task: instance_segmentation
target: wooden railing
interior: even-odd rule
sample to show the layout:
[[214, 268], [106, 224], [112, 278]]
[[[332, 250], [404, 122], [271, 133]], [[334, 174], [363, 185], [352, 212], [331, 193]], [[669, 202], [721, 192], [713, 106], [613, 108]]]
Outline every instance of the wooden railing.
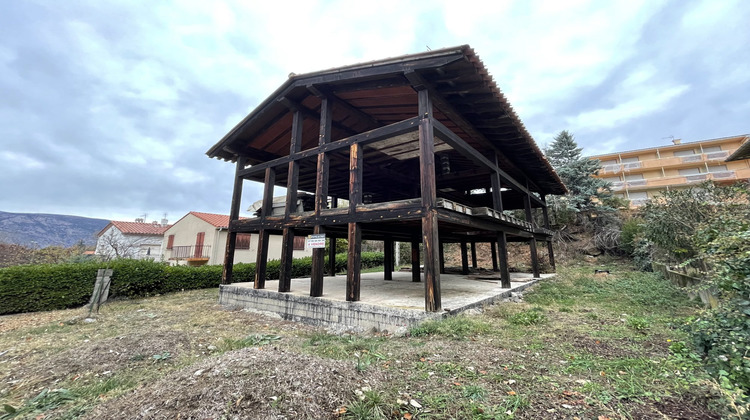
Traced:
[[175, 246], [170, 250], [170, 254], [169, 259], [184, 259], [195, 258], [206, 259], [210, 258], [211, 245], [189, 245], [187, 246]]

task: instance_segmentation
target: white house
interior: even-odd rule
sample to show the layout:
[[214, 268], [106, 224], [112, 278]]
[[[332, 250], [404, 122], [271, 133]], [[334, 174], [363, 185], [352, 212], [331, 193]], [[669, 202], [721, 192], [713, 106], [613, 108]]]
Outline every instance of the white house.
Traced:
[[170, 226], [166, 224], [166, 220], [162, 225], [156, 222], [151, 223], [112, 221], [99, 232], [95, 254], [108, 258], [152, 259], [157, 261], [162, 259], [161, 251], [164, 233]]
[[[224, 215], [191, 211], [165, 231], [162, 244], [162, 253], [166, 261], [173, 265], [190, 263], [195, 264], [223, 264], [224, 254], [228, 232], [229, 215]], [[238, 234], [234, 263], [250, 263], [255, 262], [257, 254], [257, 234]], [[269, 259], [279, 259], [281, 254], [281, 236], [271, 234], [269, 244]], [[305, 249], [305, 237], [295, 237], [293, 257], [298, 258], [312, 255], [312, 249]]]

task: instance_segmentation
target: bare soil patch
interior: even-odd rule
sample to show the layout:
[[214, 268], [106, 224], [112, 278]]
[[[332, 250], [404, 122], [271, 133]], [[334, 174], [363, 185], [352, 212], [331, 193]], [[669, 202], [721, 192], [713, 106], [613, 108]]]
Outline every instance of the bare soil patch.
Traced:
[[360, 372], [349, 362], [299, 354], [271, 347], [241, 349], [208, 359], [172, 373], [161, 379], [101, 405], [84, 418], [91, 419], [129, 418], [134, 419], [207, 419], [230, 418], [265, 419], [290, 418], [335, 418], [337, 410], [347, 401], [354, 396], [353, 391], [364, 387], [377, 388], [389, 379], [387, 373], [375, 368]]

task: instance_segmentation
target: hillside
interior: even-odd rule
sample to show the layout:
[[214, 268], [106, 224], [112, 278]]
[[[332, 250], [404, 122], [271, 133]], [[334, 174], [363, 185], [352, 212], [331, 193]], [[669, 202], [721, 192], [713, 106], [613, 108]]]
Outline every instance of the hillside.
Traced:
[[42, 248], [53, 245], [69, 247], [83, 240], [86, 245], [96, 244], [95, 235], [108, 224], [108, 220], [65, 215], [27, 213], [12, 213], [0, 211], [0, 243], [11, 243]]

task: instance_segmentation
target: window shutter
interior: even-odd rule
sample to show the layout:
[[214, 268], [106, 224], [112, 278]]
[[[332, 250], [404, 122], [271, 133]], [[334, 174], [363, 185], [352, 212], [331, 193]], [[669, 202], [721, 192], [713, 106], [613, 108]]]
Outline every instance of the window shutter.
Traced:
[[235, 249], [240, 250], [246, 250], [250, 249], [250, 242], [251, 234], [243, 233], [238, 233], [236, 236]]
[[169, 235], [168, 238], [167, 248], [168, 250], [172, 250], [174, 245], [174, 235]]
[[293, 250], [304, 250], [305, 248], [305, 237], [303, 236], [295, 236], [293, 242]]

